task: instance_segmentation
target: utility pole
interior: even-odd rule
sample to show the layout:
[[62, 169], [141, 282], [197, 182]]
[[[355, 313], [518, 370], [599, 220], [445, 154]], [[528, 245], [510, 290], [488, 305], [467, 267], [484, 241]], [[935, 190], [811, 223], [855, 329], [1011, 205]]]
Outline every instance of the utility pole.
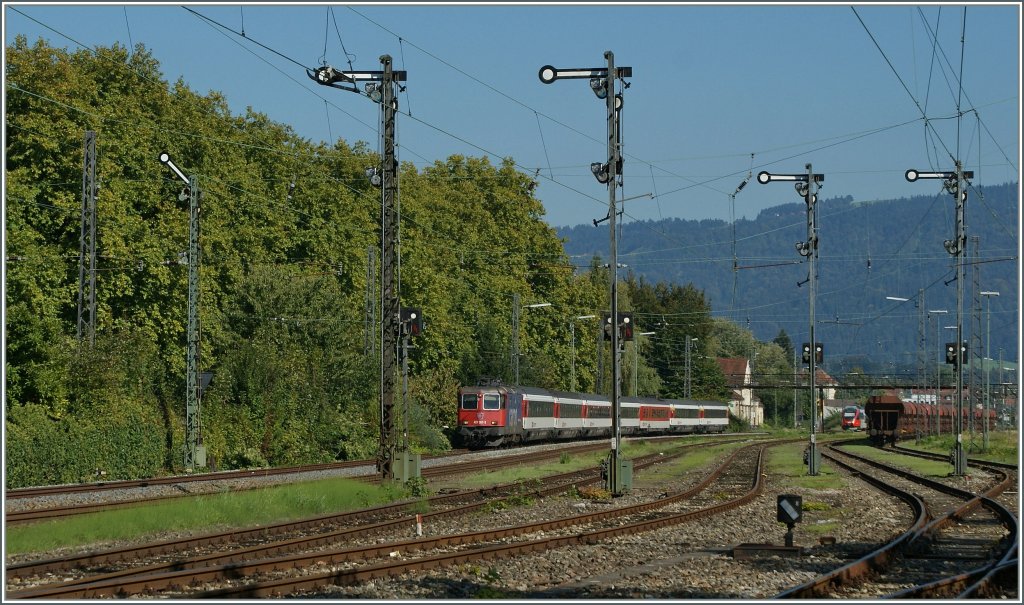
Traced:
[[824, 175], [813, 173], [812, 166], [809, 162], [806, 166], [807, 174], [773, 174], [763, 171], [757, 177], [759, 183], [766, 184], [772, 181], [789, 181], [794, 183], [797, 194], [804, 198], [807, 209], [807, 241], [796, 243], [796, 249], [801, 256], [808, 258], [809, 264], [809, 334], [810, 338], [808, 354], [809, 376], [809, 391], [811, 398], [811, 424], [808, 451], [808, 474], [813, 476], [818, 474], [819, 456], [816, 445], [816, 432], [818, 428], [818, 397], [815, 387], [816, 375], [816, 363], [823, 358], [823, 346], [815, 340], [815, 317], [816, 271], [815, 263], [818, 253], [818, 239], [816, 225], [816, 193], [824, 179]]
[[[381, 55], [381, 71], [342, 72], [326, 64], [314, 71], [307, 70], [307, 76], [320, 84], [364, 95], [380, 105], [382, 211], [381, 216], [381, 252], [380, 385], [380, 407], [381, 421], [377, 468], [385, 480], [394, 479], [394, 467], [396, 448], [394, 417], [395, 379], [400, 327], [400, 306], [396, 283], [398, 224], [397, 209], [397, 163], [395, 151], [395, 118], [397, 111], [396, 83], [406, 81], [406, 72], [392, 70], [392, 58], [388, 55]], [[361, 92], [355, 85], [359, 82], [367, 82]]]
[[90, 130], [85, 132], [83, 162], [82, 203], [80, 241], [77, 336], [80, 349], [83, 341], [87, 339], [90, 349], [95, 345], [96, 295], [96, 202], [98, 186], [96, 182], [96, 133]]
[[178, 198], [183, 201], [187, 198], [189, 202], [189, 213], [188, 288], [186, 375], [186, 411], [184, 457], [184, 468], [188, 471], [206, 466], [206, 454], [202, 439], [201, 426], [200, 350], [200, 334], [198, 313], [200, 249], [199, 245], [200, 229], [200, 208], [201, 194], [196, 176], [186, 176], [170, 158], [169, 154], [165, 152], [159, 155], [160, 161], [171, 169], [186, 185], [187, 189]]
[[953, 453], [954, 463], [954, 475], [959, 476], [966, 474], [966, 457], [963, 447], [963, 384], [962, 369], [964, 353], [962, 344], [963, 340], [964, 265], [963, 258], [966, 245], [965, 224], [964, 217], [967, 194], [966, 188], [967, 180], [973, 178], [973, 171], [964, 171], [959, 160], [955, 161], [955, 171], [939, 172], [922, 172], [912, 169], [906, 170], [905, 177], [908, 182], [914, 182], [919, 179], [942, 179], [944, 189], [953, 195], [956, 206], [956, 231], [954, 239], [945, 240], [943, 245], [947, 252], [956, 258], [957, 308], [957, 319], [955, 348], [957, 352], [954, 366], [956, 397], [956, 410], [953, 427], [956, 434]]
[[[608, 461], [608, 487], [613, 496], [619, 496], [630, 487], [632, 468], [628, 461], [620, 459], [620, 383], [619, 316], [617, 292], [617, 249], [616, 217], [618, 213], [617, 191], [620, 184], [621, 165], [622, 161], [620, 145], [620, 113], [623, 102], [622, 93], [615, 93], [615, 81], [633, 76], [631, 67], [615, 67], [614, 56], [611, 51], [605, 51], [604, 56], [607, 61], [607, 68], [559, 69], [549, 65], [543, 66], [539, 72], [539, 79], [547, 85], [558, 79], [589, 79], [590, 85], [596, 96], [606, 102], [607, 116], [607, 163], [596, 162], [591, 164], [591, 170], [598, 182], [607, 185], [609, 196], [608, 218], [610, 229], [610, 298], [612, 325], [611, 333], [612, 369], [612, 381], [611, 392], [613, 436]], [[621, 471], [629, 473], [624, 482]], [[629, 86], [624, 83], [623, 89]]]

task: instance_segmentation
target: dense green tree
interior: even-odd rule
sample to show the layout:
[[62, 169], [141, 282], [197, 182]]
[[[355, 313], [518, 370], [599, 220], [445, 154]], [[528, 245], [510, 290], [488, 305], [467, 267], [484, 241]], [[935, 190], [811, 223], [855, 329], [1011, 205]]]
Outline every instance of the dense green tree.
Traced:
[[[366, 333], [379, 339], [379, 325], [368, 324], [367, 299], [378, 322], [380, 285], [367, 282], [371, 249], [380, 275], [380, 193], [364, 178], [364, 169], [381, 161], [365, 142], [311, 143], [252, 109], [234, 116], [220, 93], [197, 94], [184, 82], [165, 83], [154, 58], [141, 46], [131, 51], [118, 46], [71, 52], [18, 38], [7, 50], [6, 237], [8, 259], [5, 429], [9, 484], [77, 479], [100, 467], [114, 477], [175, 470], [182, 460], [188, 269], [181, 261], [189, 236], [188, 202], [180, 180], [156, 160], [166, 150], [187, 175], [196, 177], [201, 195], [200, 368], [214, 376], [202, 399], [202, 435], [211, 461], [223, 468], [374, 456], [379, 432], [378, 358], [367, 351]], [[409, 163], [400, 165], [401, 305], [420, 307], [428, 325], [409, 353], [409, 395], [397, 413], [414, 449], [447, 448], [444, 427], [455, 425], [456, 387], [488, 375], [510, 380], [511, 310], [516, 293], [522, 304], [550, 302], [552, 306], [524, 314], [520, 332], [524, 383], [565, 390], [571, 381], [571, 321], [607, 307], [607, 273], [598, 267], [576, 272], [554, 230], [545, 224], [533, 177], [516, 170], [514, 161], [454, 156], [419, 169]], [[86, 129], [97, 132], [98, 232], [96, 347], [78, 346], [76, 334], [83, 136]], [[131, 442], [130, 433], [94, 431], [115, 419], [127, 427], [148, 426], [143, 464], [113, 454]], [[592, 387], [597, 348], [592, 338], [575, 339], [578, 385]], [[71, 464], [59, 445], [70, 438], [74, 444], [95, 441], [90, 454]], [[52, 476], [34, 475], [29, 466], [56, 467]]]

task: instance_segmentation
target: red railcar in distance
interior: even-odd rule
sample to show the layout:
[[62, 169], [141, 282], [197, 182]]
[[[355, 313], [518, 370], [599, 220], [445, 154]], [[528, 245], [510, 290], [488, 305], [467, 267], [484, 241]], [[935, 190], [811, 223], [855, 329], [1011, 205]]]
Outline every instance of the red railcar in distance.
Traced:
[[865, 430], [868, 423], [866, 413], [863, 408], [856, 406], [846, 406], [843, 410], [842, 422], [841, 425], [843, 430]]

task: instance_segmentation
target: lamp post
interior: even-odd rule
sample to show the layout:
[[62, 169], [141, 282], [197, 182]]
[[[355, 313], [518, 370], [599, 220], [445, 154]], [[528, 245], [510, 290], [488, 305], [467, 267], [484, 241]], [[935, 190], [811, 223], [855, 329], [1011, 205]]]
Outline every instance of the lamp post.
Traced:
[[986, 348], [985, 371], [985, 392], [983, 412], [983, 451], [987, 452], [989, 445], [989, 420], [990, 398], [990, 370], [988, 361], [990, 361], [990, 333], [991, 297], [1000, 295], [999, 291], [981, 291], [979, 295], [986, 296]]
[[559, 79], [587, 79], [596, 97], [606, 102], [607, 130], [607, 163], [596, 162], [591, 164], [591, 170], [598, 182], [607, 186], [609, 197], [608, 215], [610, 236], [610, 313], [612, 318], [611, 343], [612, 385], [611, 389], [612, 425], [613, 436], [608, 461], [607, 485], [613, 496], [620, 496], [628, 487], [621, 482], [619, 453], [620, 445], [620, 386], [619, 337], [618, 333], [619, 315], [617, 292], [617, 246], [616, 219], [618, 212], [617, 190], [620, 186], [622, 167], [620, 128], [620, 114], [623, 104], [623, 94], [615, 92], [615, 80], [623, 81], [623, 90], [628, 84], [623, 79], [633, 76], [631, 67], [615, 67], [613, 52], [607, 51], [603, 54], [607, 62], [607, 67], [575, 69], [561, 69], [548, 65], [542, 66], [538, 74], [542, 83], [549, 84]]
[[812, 165], [808, 162], [805, 174], [774, 174], [763, 171], [757, 175], [758, 183], [765, 184], [774, 181], [789, 181], [794, 183], [797, 194], [804, 199], [807, 209], [807, 241], [795, 243], [798, 253], [809, 260], [808, 280], [809, 284], [809, 354], [809, 389], [811, 401], [811, 424], [808, 451], [808, 474], [815, 477], [818, 473], [818, 455], [816, 446], [817, 414], [817, 400], [815, 386], [816, 363], [820, 344], [815, 341], [815, 299], [816, 277], [815, 261], [818, 255], [818, 237], [816, 225], [816, 193], [824, 179], [824, 174], [813, 173]]
[[596, 315], [591, 314], [589, 315], [576, 316], [574, 320], [570, 322], [571, 340], [571, 382], [570, 391], [575, 392], [576, 388], [575, 361], [575, 322], [579, 320], [596, 318]]
[[[639, 340], [634, 340], [634, 367], [633, 376], [634, 380], [633, 396], [638, 397], [638, 360]], [[651, 331], [649, 332], [640, 332], [635, 335], [637, 336], [648, 336], [653, 335], [657, 332]]]
[[512, 342], [512, 360], [514, 376], [514, 385], [519, 387], [520, 381], [520, 365], [519, 360], [520, 356], [519, 337], [519, 317], [521, 308], [538, 308], [552, 306], [547, 302], [530, 304], [521, 306], [519, 300], [520, 300], [518, 292], [513, 294], [513, 319]]
[[[936, 387], [935, 396], [936, 436], [940, 436], [940, 405], [941, 383], [941, 362], [937, 357], [936, 362]], [[941, 357], [942, 349], [940, 331], [939, 314], [947, 314], [948, 310], [942, 309], [937, 310], [928, 310], [929, 317], [935, 315], [936, 325], [936, 345], [938, 349], [939, 357]]]

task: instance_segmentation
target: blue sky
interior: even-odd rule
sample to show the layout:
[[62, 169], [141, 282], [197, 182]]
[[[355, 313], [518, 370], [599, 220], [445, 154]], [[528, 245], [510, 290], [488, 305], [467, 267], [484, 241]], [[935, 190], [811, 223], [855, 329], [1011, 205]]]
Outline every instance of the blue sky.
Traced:
[[[949, 170], [959, 156], [981, 185], [1020, 180], [1020, 6], [1016, 3], [952, 5], [846, 5], [415, 5], [332, 5], [188, 4], [190, 8], [246, 35], [246, 39], [209, 24], [178, 5], [4, 3], [5, 43], [22, 34], [77, 51], [80, 45], [144, 44], [159, 62], [166, 80], [183, 79], [194, 91], [221, 91], [236, 114], [250, 107], [312, 140], [368, 141], [376, 149], [377, 109], [367, 98], [313, 83], [299, 65], [347, 67], [346, 49], [356, 70], [380, 70], [379, 56], [387, 54], [409, 75], [398, 122], [400, 159], [421, 166], [454, 154], [513, 158], [524, 171], [537, 172], [548, 222], [555, 226], [588, 223], [607, 214], [607, 191], [589, 174], [589, 164], [605, 158], [605, 105], [593, 96], [585, 79], [540, 83], [539, 67], [604, 67], [604, 51], [614, 51], [616, 64], [634, 68], [623, 111], [624, 197], [653, 193], [657, 197], [626, 202], [626, 220], [730, 218], [730, 195], [749, 172], [802, 173], [807, 162], [826, 176], [820, 198], [849, 196], [864, 200], [934, 194], [939, 182], [906, 183], [906, 169]], [[754, 218], [762, 208], [799, 201], [790, 186], [752, 183], [735, 197], [735, 216]]]

